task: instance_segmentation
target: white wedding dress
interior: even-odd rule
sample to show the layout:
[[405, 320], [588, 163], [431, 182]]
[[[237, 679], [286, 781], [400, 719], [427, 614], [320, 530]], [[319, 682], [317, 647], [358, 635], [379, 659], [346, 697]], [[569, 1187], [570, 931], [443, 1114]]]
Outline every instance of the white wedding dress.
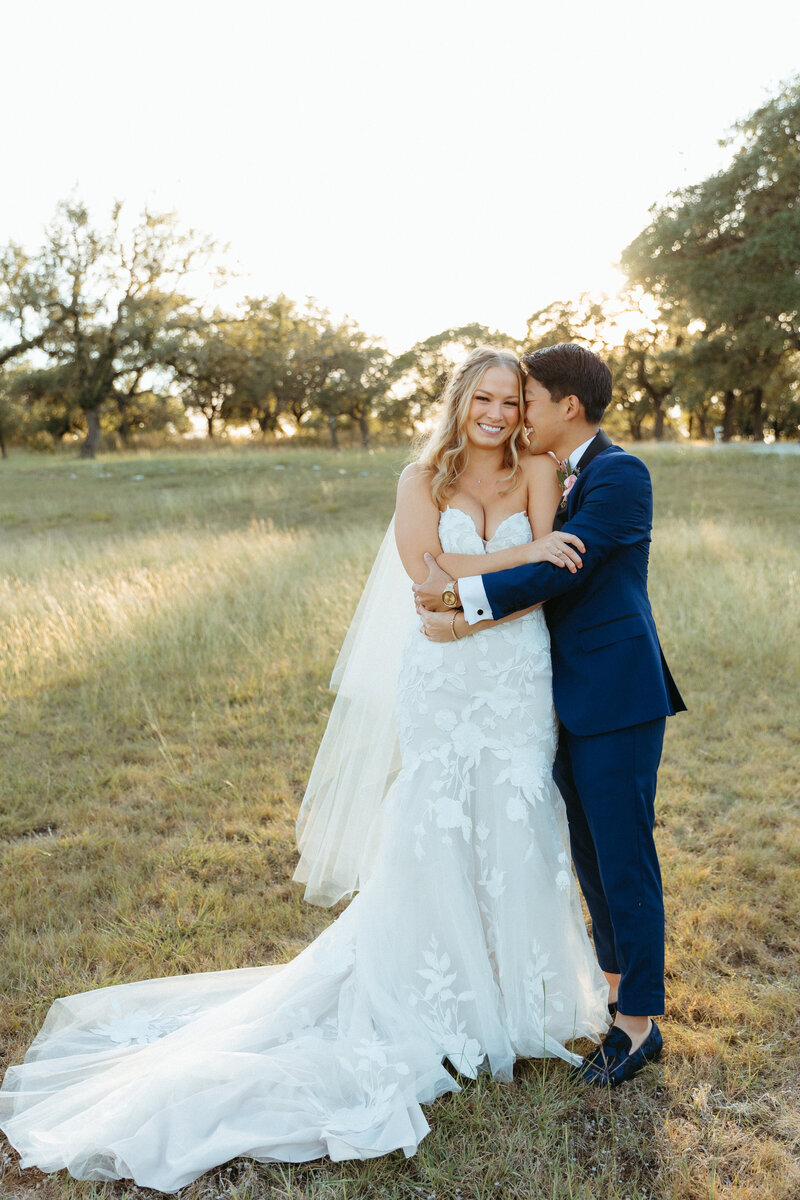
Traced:
[[[372, 1157], [400, 1148], [410, 1156], [429, 1128], [420, 1107], [483, 1069], [509, 1081], [516, 1056], [558, 1056], [578, 1062], [563, 1044], [577, 1035], [599, 1036], [607, 1027], [606, 987], [587, 938], [571, 868], [563, 804], [551, 780], [555, 735], [548, 633], [541, 611], [453, 643], [432, 644], [414, 627], [404, 648], [396, 698], [403, 767], [383, 805], [373, 869], [348, 909], [290, 964], [159, 979], [101, 989], [55, 1001], [23, 1064], [7, 1071], [0, 1096], [0, 1124], [27, 1165], [99, 1180], [131, 1177], [140, 1185], [171, 1192], [235, 1156], [284, 1161]], [[524, 512], [507, 518], [486, 547], [468, 515], [451, 507], [440, 518], [441, 544], [449, 552], [480, 553], [531, 540]]]

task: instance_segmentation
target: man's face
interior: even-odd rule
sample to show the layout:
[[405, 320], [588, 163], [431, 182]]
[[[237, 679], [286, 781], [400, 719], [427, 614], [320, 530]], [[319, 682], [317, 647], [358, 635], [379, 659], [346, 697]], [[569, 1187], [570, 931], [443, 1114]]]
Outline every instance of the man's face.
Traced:
[[540, 383], [529, 376], [526, 381], [524, 390], [525, 408], [525, 424], [530, 436], [531, 452], [535, 454], [553, 450], [563, 436], [564, 426], [562, 411], [563, 401], [554, 402], [549, 391]]

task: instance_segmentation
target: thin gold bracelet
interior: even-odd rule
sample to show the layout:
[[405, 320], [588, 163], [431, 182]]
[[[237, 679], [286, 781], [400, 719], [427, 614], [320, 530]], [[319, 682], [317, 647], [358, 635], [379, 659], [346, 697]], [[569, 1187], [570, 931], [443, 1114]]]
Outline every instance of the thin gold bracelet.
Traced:
[[451, 632], [453, 640], [461, 640], [457, 634], [455, 628], [455, 622], [458, 615], [459, 610], [457, 610], [453, 613], [453, 617], [451, 623]]

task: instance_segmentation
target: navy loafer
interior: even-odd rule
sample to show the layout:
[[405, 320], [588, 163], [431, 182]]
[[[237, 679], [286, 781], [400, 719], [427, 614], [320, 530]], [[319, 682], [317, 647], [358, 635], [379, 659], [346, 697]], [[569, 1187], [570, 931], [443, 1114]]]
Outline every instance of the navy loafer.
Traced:
[[652, 1028], [645, 1041], [635, 1052], [631, 1053], [631, 1039], [620, 1027], [612, 1026], [600, 1047], [571, 1072], [573, 1077], [595, 1086], [608, 1086], [613, 1088], [634, 1077], [649, 1063], [659, 1060], [663, 1046], [663, 1039], [656, 1022], [651, 1021]]

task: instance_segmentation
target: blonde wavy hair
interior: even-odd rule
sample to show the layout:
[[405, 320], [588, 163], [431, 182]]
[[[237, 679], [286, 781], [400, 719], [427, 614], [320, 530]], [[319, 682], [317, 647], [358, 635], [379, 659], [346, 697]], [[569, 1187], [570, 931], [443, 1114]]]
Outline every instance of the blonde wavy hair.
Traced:
[[509, 467], [509, 473], [502, 482], [507, 485], [503, 490], [508, 491], [515, 486], [520, 472], [519, 459], [520, 448], [525, 446], [523, 414], [523, 390], [525, 375], [519, 359], [512, 351], [488, 346], [478, 346], [453, 371], [442, 396], [442, 413], [439, 421], [422, 448], [418, 461], [432, 472], [431, 489], [434, 501], [440, 509], [452, 493], [459, 478], [464, 471], [468, 460], [468, 443], [466, 425], [472, 400], [487, 370], [495, 366], [506, 368], [514, 372], [519, 382], [520, 407], [517, 425], [512, 435], [504, 444], [504, 466]]

